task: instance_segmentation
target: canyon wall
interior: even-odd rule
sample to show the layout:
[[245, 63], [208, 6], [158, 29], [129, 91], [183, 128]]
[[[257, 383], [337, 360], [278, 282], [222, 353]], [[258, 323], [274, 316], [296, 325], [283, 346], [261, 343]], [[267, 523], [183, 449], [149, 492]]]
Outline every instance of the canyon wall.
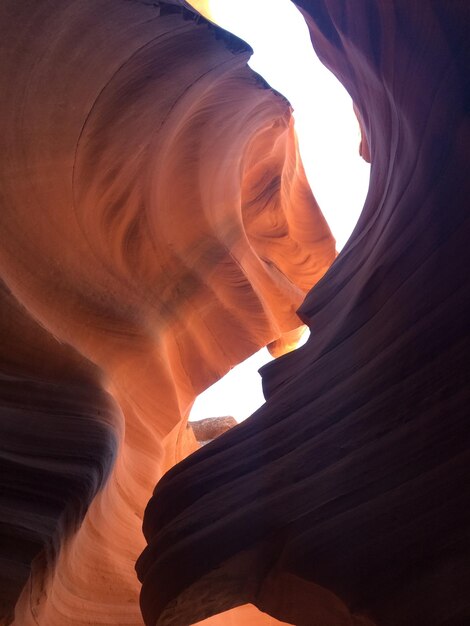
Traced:
[[[252, 51], [243, 42], [209, 24], [180, 3], [131, 0], [5, 0], [0, 7], [1, 48], [0, 151], [1, 386], [0, 453], [0, 621], [18, 626], [140, 625], [139, 583], [133, 566], [146, 544], [141, 530], [143, 511], [161, 474], [199, 446], [186, 420], [194, 398], [237, 363], [268, 343], [277, 354], [285, 350], [301, 323], [296, 313], [307, 292], [335, 259], [334, 241], [308, 186], [300, 159], [289, 104], [245, 65]], [[274, 624], [279, 622], [251, 607], [242, 607], [216, 624]]]
[[324, 278], [309, 293], [299, 313], [312, 332], [307, 345], [264, 367], [263, 378], [267, 403], [248, 419], [173, 468], [159, 483], [145, 513], [144, 530], [148, 545], [136, 566], [143, 585], [141, 601], [146, 624], [180, 626], [249, 601], [274, 617], [299, 626], [465, 626], [470, 623], [470, 523], [469, 334], [470, 304], [468, 274], [470, 266], [469, 222], [470, 7], [467, 1], [393, 0], [347, 2], [336, 0], [296, 0], [306, 18], [316, 52], [350, 91], [363, 129], [362, 154], [371, 161], [371, 183], [365, 207], [353, 235]]
[[[248, 626], [290, 623], [300, 626], [465, 626], [470, 623], [469, 450], [469, 218], [470, 10], [466, 0], [360, 0], [298, 0], [318, 55], [351, 92], [363, 131], [361, 153], [372, 162], [370, 193], [353, 236], [322, 279], [335, 257], [334, 241], [304, 178], [288, 103], [245, 66], [251, 50], [236, 38], [208, 24], [181, 2], [146, 2], [138, 0], [6, 0], [0, 5], [1, 67], [0, 372], [0, 621], [20, 626], [143, 625], [169, 625]], [[312, 330], [308, 344], [263, 368], [266, 403], [256, 414], [185, 459], [198, 445], [186, 419], [195, 396], [263, 344], [281, 354], [299, 323], [298, 314]]]

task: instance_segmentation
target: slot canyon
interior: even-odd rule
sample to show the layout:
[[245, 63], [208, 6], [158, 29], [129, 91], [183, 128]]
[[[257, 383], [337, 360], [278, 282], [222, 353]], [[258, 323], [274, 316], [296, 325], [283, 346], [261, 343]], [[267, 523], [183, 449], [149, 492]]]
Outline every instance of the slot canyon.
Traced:
[[[439, 626], [470, 626], [470, 293], [470, 175], [470, 3], [466, 0], [294, 0], [309, 28], [313, 49], [350, 93], [361, 128], [360, 154], [372, 164], [368, 196], [355, 230], [340, 253], [303, 168], [290, 103], [247, 65], [252, 48], [204, 17], [208, 2], [125, 0], [1, 0], [0, 5], [1, 52], [0, 253], [0, 624], [19, 626]], [[261, 369], [265, 402], [252, 416], [214, 438], [207, 423], [192, 428], [187, 419], [195, 397], [264, 345], [278, 358]], [[305, 346], [289, 351], [306, 324], [312, 332]]]

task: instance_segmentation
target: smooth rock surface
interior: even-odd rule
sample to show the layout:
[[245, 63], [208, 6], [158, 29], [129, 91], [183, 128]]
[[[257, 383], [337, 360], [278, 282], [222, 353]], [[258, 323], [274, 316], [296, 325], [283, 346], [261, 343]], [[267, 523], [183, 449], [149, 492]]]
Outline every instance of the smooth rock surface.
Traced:
[[[212, 27], [179, 4], [122, 0], [4, 0], [0, 6], [1, 53], [0, 58], [0, 194], [2, 201], [0, 228], [1, 314], [0, 527], [0, 620], [22, 626], [140, 625], [139, 584], [133, 565], [146, 544], [141, 530], [143, 511], [161, 474], [199, 446], [185, 422], [194, 398], [236, 364], [268, 343], [279, 341], [301, 324], [296, 312], [309, 288], [322, 276], [335, 257], [334, 240], [308, 186], [300, 159], [289, 104], [246, 66], [251, 51], [241, 40]], [[242, 615], [254, 623], [271, 624], [273, 619], [248, 606]]]

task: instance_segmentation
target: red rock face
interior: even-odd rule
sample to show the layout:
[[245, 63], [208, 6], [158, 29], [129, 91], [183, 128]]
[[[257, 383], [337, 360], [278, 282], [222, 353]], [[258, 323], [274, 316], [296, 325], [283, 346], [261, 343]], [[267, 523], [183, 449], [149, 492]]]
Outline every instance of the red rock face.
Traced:
[[352, 93], [363, 127], [372, 164], [370, 190], [362, 216], [350, 241], [321, 282], [308, 295], [299, 312], [313, 332], [306, 346], [263, 368], [266, 403], [255, 415], [176, 466], [160, 481], [145, 513], [144, 530], [148, 545], [136, 567], [143, 584], [141, 602], [146, 625], [181, 625], [250, 601], [276, 618], [298, 625], [463, 626], [470, 623], [470, 507], [469, 496], [470, 436], [468, 423], [470, 298], [468, 292], [469, 245], [469, 125], [470, 9], [467, 2], [445, 2], [303, 0], [297, 2], [306, 16], [316, 51]]
[[[0, 113], [2, 218], [0, 222], [1, 313], [0, 528], [0, 619], [21, 626], [142, 625], [135, 562], [146, 545], [141, 530], [143, 511], [162, 473], [199, 446], [186, 424], [188, 412], [195, 396], [260, 347], [275, 341], [276, 351], [300, 324], [296, 311], [309, 288], [322, 276], [335, 257], [334, 240], [308, 187], [299, 157], [289, 105], [245, 65], [250, 53], [244, 43], [195, 19], [195, 14], [172, 3], [147, 3], [134, 0], [26, 1], [6, 0], [0, 7], [2, 41]], [[246, 606], [239, 617], [246, 624], [274, 624], [278, 621]], [[219, 623], [233, 624], [233, 612]]]
[[[209, 617], [210, 626], [251, 626], [284, 622], [304, 626], [465, 626], [470, 623], [469, 470], [468, 211], [470, 19], [468, 2], [300, 0], [318, 54], [351, 91], [363, 129], [362, 154], [372, 162], [370, 194], [355, 233], [328, 273], [302, 303], [300, 314], [313, 332], [306, 346], [264, 368], [266, 403], [254, 416], [177, 465], [159, 482], [160, 475], [198, 446], [185, 422], [193, 398], [236, 363], [270, 341], [278, 343], [299, 324], [294, 311], [334, 258], [334, 242], [304, 179], [287, 103], [264, 86], [245, 65], [249, 53], [241, 42], [192, 19], [195, 15], [176, 6], [136, 0], [5, 2], [0, 8], [2, 40], [0, 109], [2, 217], [0, 221], [1, 314], [0, 525], [0, 619], [17, 626], [142, 625], [134, 563], [143, 582], [141, 606], [146, 624], [183, 626]], [[147, 547], [141, 533], [142, 512], [157, 481], [143, 521]]]

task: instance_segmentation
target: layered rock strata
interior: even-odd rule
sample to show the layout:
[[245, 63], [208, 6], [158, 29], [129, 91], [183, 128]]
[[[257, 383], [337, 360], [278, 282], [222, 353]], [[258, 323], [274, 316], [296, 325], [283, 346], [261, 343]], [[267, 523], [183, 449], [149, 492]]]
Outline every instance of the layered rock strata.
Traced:
[[[199, 446], [185, 423], [194, 398], [236, 364], [269, 342], [281, 342], [301, 323], [295, 312], [310, 287], [322, 276], [335, 257], [334, 241], [308, 186], [299, 157], [289, 104], [246, 66], [251, 50], [236, 38], [205, 23], [177, 3], [142, 2], [138, 0], [25, 0], [5, 0], [0, 7], [2, 43], [0, 109], [2, 216], [0, 222], [1, 314], [0, 495], [1, 620], [21, 626], [142, 625], [134, 563], [145, 545], [141, 529], [143, 511], [161, 474]], [[245, 623], [275, 623], [247, 606], [242, 612]]]
[[337, 0], [297, 0], [309, 24], [314, 48], [352, 94], [364, 132], [362, 152], [372, 162], [370, 191], [359, 222], [349, 242], [321, 282], [308, 295], [299, 312], [313, 332], [306, 346], [266, 366], [262, 372], [267, 403], [248, 419], [173, 468], [158, 484], [145, 513], [144, 529], [148, 544], [136, 567], [143, 584], [141, 604], [147, 626], [180, 626], [247, 602], [286, 622], [302, 626], [463, 626], [470, 623], [470, 520], [469, 333], [470, 305], [468, 271], [470, 264], [469, 175], [470, 115], [470, 8], [467, 2], [388, 0], [349, 2]]

